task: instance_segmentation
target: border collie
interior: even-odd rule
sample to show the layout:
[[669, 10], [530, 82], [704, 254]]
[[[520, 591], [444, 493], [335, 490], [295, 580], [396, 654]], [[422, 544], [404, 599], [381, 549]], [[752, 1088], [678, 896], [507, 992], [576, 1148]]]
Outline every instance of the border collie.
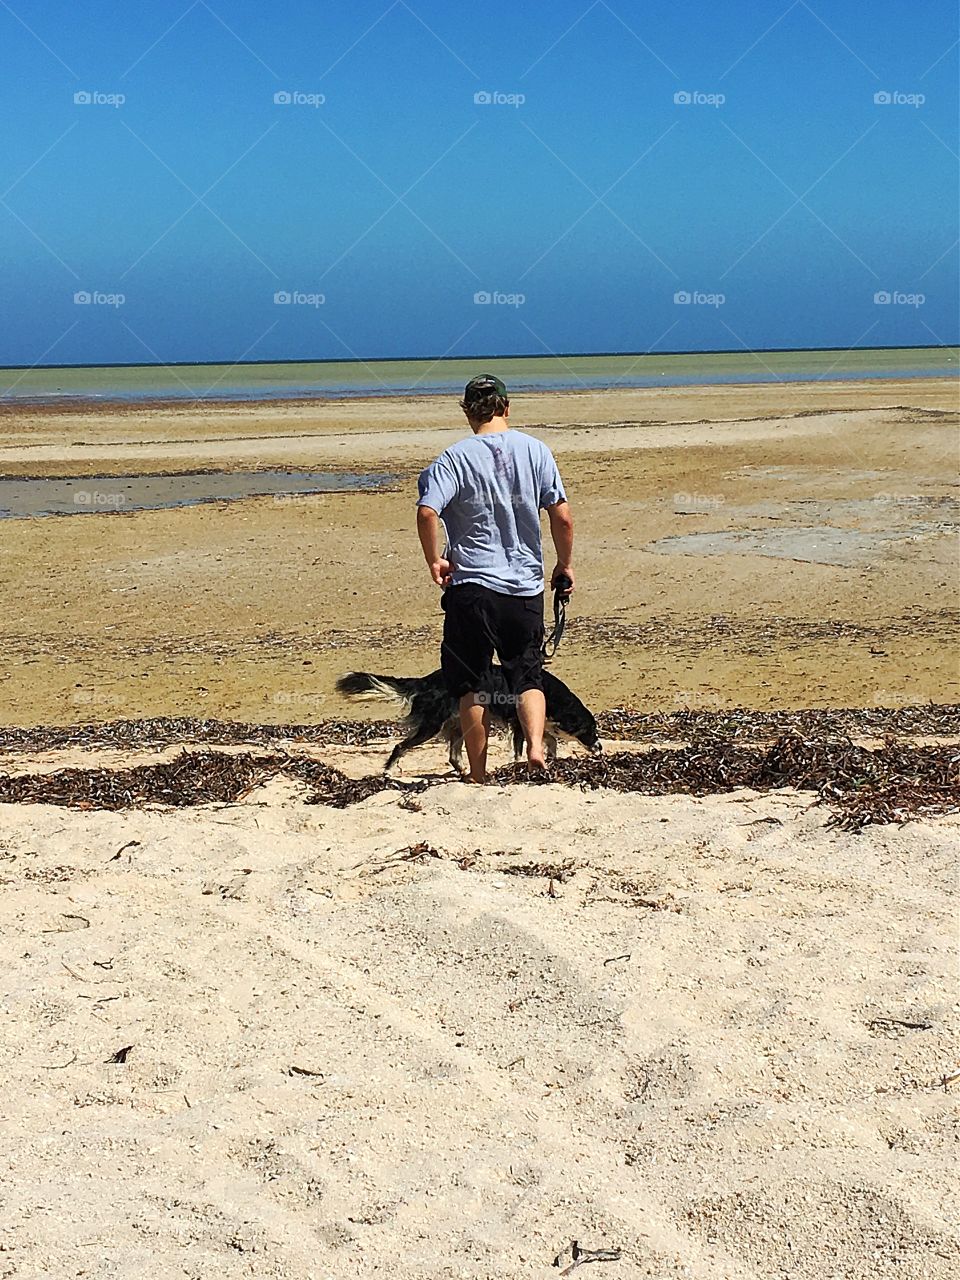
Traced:
[[[449, 762], [455, 770], [462, 772], [461, 758], [463, 743], [457, 700], [448, 693], [442, 673], [439, 669], [424, 677], [410, 678], [352, 672], [340, 678], [336, 684], [337, 692], [353, 698], [393, 700], [404, 704], [406, 735], [390, 754], [384, 772], [389, 771], [407, 751], [441, 735], [449, 747]], [[547, 725], [544, 742], [548, 761], [556, 757], [557, 732], [571, 736], [594, 753], [601, 750], [595, 718], [564, 682], [545, 669], [543, 675]], [[512, 730], [515, 760], [522, 758], [524, 739], [514, 699], [508, 690], [501, 668], [494, 664], [490, 690], [481, 695], [487, 703], [493, 720]]]

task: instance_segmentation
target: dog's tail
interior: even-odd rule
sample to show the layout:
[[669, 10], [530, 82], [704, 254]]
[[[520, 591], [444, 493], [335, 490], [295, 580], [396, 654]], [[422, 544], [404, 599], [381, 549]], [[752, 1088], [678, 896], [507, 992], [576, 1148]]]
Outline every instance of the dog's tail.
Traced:
[[355, 699], [397, 701], [408, 708], [421, 681], [416, 678], [408, 678], [379, 675], [363, 672], [351, 672], [337, 680], [335, 688], [339, 693]]

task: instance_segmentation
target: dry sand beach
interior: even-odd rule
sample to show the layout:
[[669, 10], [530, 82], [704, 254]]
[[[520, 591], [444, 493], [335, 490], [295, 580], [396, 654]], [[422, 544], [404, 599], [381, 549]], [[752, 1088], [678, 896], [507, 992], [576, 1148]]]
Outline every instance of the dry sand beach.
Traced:
[[[440, 614], [411, 529], [415, 473], [461, 431], [450, 402], [430, 399], [218, 406], [8, 407], [0, 417], [0, 477], [72, 478], [75, 492], [132, 494], [108, 477], [142, 477], [169, 498], [183, 473], [294, 469], [390, 474], [385, 491], [254, 497], [179, 508], [5, 520], [0, 726], [0, 952], [4, 981], [0, 1277], [238, 1277], [515, 1280], [559, 1275], [574, 1262], [570, 1242], [621, 1256], [590, 1261], [590, 1280], [946, 1280], [960, 1271], [957, 1096], [960, 1062], [956, 937], [957, 580], [956, 387], [934, 379], [518, 395], [512, 413], [555, 450], [578, 515], [580, 585], [555, 671], [602, 713], [606, 764], [574, 754], [550, 785], [531, 787], [506, 768], [488, 789], [451, 782], [439, 746], [409, 756], [397, 785], [379, 783], [390, 726], [342, 722], [361, 713], [331, 692], [335, 677], [351, 667], [417, 674], [434, 668]], [[144, 717], [206, 717], [268, 728], [176, 723], [143, 726]], [[785, 709], [888, 708], [888, 712], [788, 718]]]
[[[46, 805], [0, 805], [4, 973], [4, 1276], [283, 1277], [310, 1280], [356, 1276], [546, 1278], [571, 1240], [623, 1253], [594, 1274], [707, 1280], [948, 1279], [960, 1265], [956, 1195], [958, 1024], [955, 947], [957, 817], [834, 831], [808, 791], [657, 797], [514, 785], [495, 791], [442, 782], [417, 795], [386, 790], [344, 810], [306, 804], [297, 784], [279, 776], [234, 804], [189, 809], [77, 812]], [[359, 775], [375, 770], [384, 754], [379, 747], [325, 753]], [[77, 753], [21, 761], [17, 767], [52, 768]], [[441, 752], [431, 751], [420, 767], [440, 771]]]

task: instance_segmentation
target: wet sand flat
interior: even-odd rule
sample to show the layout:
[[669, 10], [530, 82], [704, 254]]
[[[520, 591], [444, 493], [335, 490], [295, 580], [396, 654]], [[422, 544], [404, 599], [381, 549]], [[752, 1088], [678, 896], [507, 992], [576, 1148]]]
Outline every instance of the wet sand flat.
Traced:
[[[596, 707], [895, 705], [957, 698], [956, 385], [946, 378], [517, 395], [511, 421], [547, 440], [559, 460], [578, 521], [578, 588], [555, 671]], [[336, 675], [353, 668], [417, 674], [436, 667], [441, 615], [412, 527], [418, 469], [464, 432], [453, 400], [424, 397], [362, 401], [96, 408], [8, 407], [0, 417], [0, 476], [72, 478], [165, 473], [165, 485], [175, 492], [178, 472], [289, 469], [396, 475], [384, 493], [278, 494], [169, 510], [101, 512], [82, 520], [26, 519], [4, 521], [4, 607], [0, 631], [0, 723], [58, 723], [164, 714], [285, 722], [347, 713], [331, 690]]]

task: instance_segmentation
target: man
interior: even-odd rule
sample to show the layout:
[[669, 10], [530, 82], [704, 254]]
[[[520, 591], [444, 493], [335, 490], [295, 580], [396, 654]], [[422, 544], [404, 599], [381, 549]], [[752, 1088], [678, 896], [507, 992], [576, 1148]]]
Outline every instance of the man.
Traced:
[[[543, 739], [545, 720], [542, 667], [544, 581], [539, 510], [546, 509], [557, 556], [550, 587], [566, 576], [565, 596], [573, 589], [573, 522], [558, 469], [549, 448], [531, 436], [509, 428], [509, 402], [504, 382], [490, 374], [469, 381], [460, 405], [474, 434], [445, 450], [420, 476], [417, 524], [421, 545], [434, 582], [443, 589], [444, 631], [440, 662], [451, 694], [459, 699], [461, 725], [473, 783], [485, 782], [489, 722], [489, 676], [494, 650], [498, 656], [525, 735], [529, 770], [544, 771]], [[443, 548], [441, 518], [447, 530]]]

